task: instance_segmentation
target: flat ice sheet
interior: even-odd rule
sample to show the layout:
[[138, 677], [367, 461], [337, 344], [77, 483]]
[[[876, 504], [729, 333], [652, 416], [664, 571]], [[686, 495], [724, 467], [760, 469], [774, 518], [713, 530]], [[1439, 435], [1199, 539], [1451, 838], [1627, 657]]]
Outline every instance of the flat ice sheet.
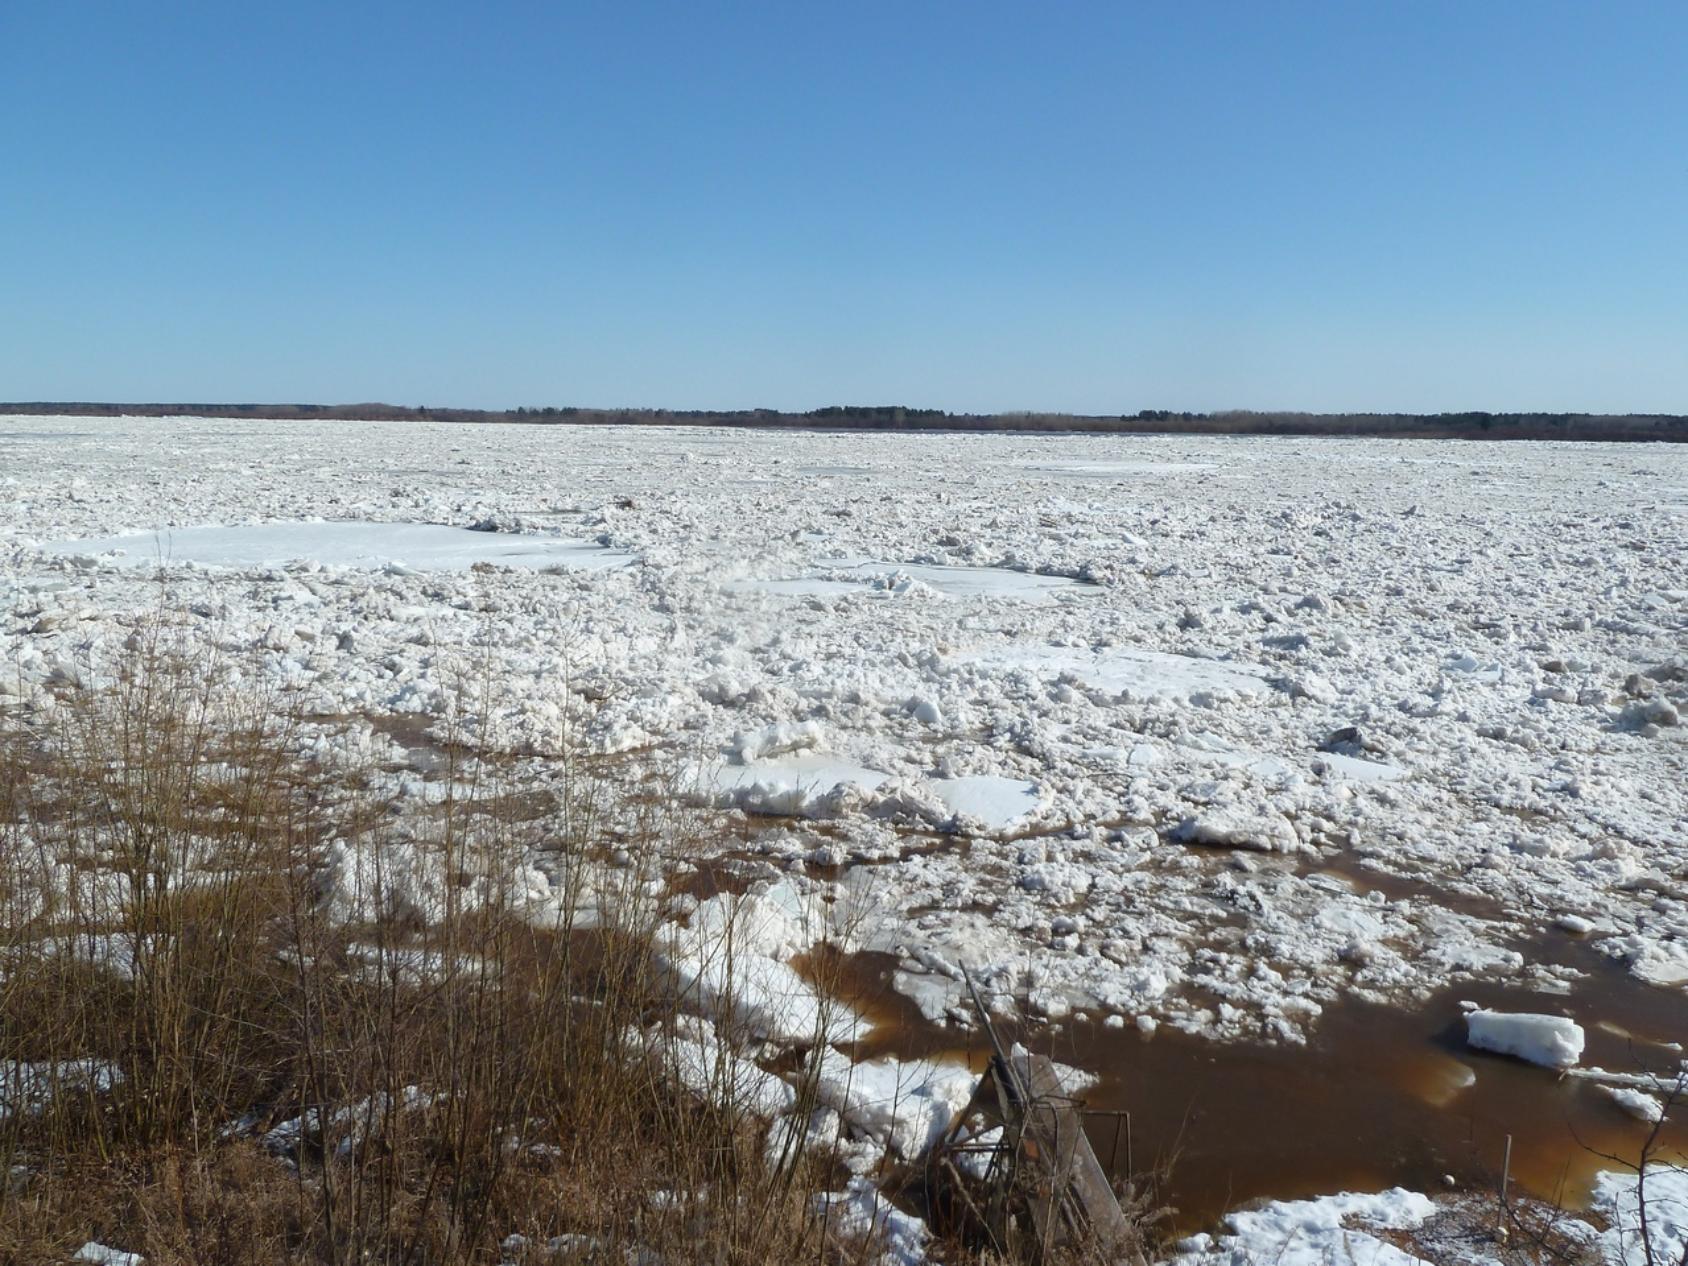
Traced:
[[397, 563], [415, 570], [460, 571], [479, 563], [528, 568], [559, 566], [577, 570], [619, 567], [635, 561], [634, 555], [583, 541], [526, 534], [478, 531], [448, 525], [392, 522], [280, 522], [245, 526], [205, 526], [47, 543], [46, 551], [69, 556], [95, 556], [116, 553], [115, 561], [125, 565], [165, 564], [187, 562], [226, 567], [273, 566], [304, 559], [328, 566], [375, 568]]
[[716, 790], [727, 791], [755, 785], [794, 787], [824, 793], [841, 784], [853, 785], [871, 791], [886, 781], [887, 774], [835, 756], [819, 754], [802, 754], [752, 762], [741, 766], [720, 766], [709, 778]]
[[1080, 597], [1101, 593], [1099, 588], [1072, 577], [1047, 575], [1004, 568], [954, 566], [866, 561], [804, 576], [733, 582], [728, 588], [737, 591], [753, 591], [784, 595], [833, 597], [860, 594], [894, 596], [920, 587], [951, 598], [994, 597], [1039, 604], [1052, 602], [1062, 597]]
[[1245, 698], [1264, 697], [1272, 692], [1263, 672], [1250, 666], [1174, 654], [1130, 649], [1112, 649], [1095, 653], [1070, 648], [1018, 646], [989, 650], [972, 657], [983, 668], [1024, 669], [1041, 676], [1056, 677], [1069, 674], [1091, 687], [1110, 695], [1136, 701], [1188, 701], [1204, 697]]
[[1195, 473], [1215, 469], [1217, 463], [1143, 460], [1088, 462], [1080, 461], [1037, 463], [1023, 466], [1029, 473], [1058, 475], [1075, 478], [1107, 478], [1132, 475], [1150, 476]]
[[1392, 763], [1362, 759], [1339, 753], [1323, 753], [1316, 759], [1331, 773], [1341, 778], [1358, 782], [1388, 782], [1398, 780], [1406, 776], [1406, 770]]
[[933, 785], [940, 799], [953, 813], [981, 820], [993, 831], [1005, 828], [1027, 817], [1041, 805], [1036, 788], [1032, 782], [993, 775], [967, 775], [954, 778], [933, 780]]

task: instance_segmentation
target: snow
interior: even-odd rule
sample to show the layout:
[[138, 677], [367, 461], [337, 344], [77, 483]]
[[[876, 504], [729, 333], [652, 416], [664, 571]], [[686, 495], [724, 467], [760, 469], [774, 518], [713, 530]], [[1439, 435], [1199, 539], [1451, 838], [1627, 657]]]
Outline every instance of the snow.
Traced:
[[1667, 988], [1688, 985], [1688, 940], [1660, 938], [1639, 933], [1613, 938], [1601, 943], [1605, 952], [1626, 962], [1631, 972], [1649, 983]]
[[[839, 1049], [861, 1026], [808, 980], [802, 956], [828, 938], [891, 955], [890, 980], [935, 1024], [972, 1026], [963, 965], [989, 1007], [1040, 1032], [1082, 1011], [1147, 1035], [1165, 1026], [1211, 1038], [1302, 1042], [1348, 997], [1407, 1006], [1465, 979], [1551, 995], [1576, 985], [1589, 966], [1529, 949], [1545, 929], [1665, 990], [1688, 986], [1688, 749], [1687, 596], [1674, 578], [1688, 549], [1679, 454], [1665, 447], [1269, 438], [759, 433], [708, 429], [13, 418], [0, 483], [0, 708], [47, 716], [70, 684], [110, 681], [136, 628], [153, 619], [240, 685], [282, 693], [302, 717], [301, 754], [377, 764], [400, 815], [382, 846], [330, 840], [315, 878], [330, 918], [435, 920], [508, 884], [533, 920], [594, 922], [613, 901], [664, 914], [662, 962], [689, 1016], [648, 1042], [698, 1094], [728, 1093], [819, 1138], [841, 1130], [850, 1173], [917, 1151], [972, 1088], [964, 1068], [881, 1059], [854, 1066]], [[604, 801], [612, 858], [564, 867], [541, 842], [500, 873], [452, 874], [402, 830], [450, 789], [427, 761], [453, 730], [495, 753], [512, 788], [559, 795], [580, 752], [598, 755], [609, 792], [677, 791], [686, 819], [647, 847], [636, 815]], [[1422, 1197], [1386, 1192], [1239, 1212], [1208, 1252], [1389, 1263], [1401, 1252], [1372, 1233], [1423, 1219]], [[114, 907], [122, 877], [62, 858], [25, 866], [21, 851], [1, 877], [37, 916], [63, 901]], [[1484, 1013], [1471, 1044], [1568, 1069], [1581, 1055], [1581, 1031], [1568, 1019]], [[770, 1055], [820, 1040], [825, 1105], [800, 1123]], [[666, 886], [698, 863], [726, 869], [750, 890], [701, 902]], [[837, 1194], [838, 1216], [885, 1221], [866, 1182]], [[1472, 1074], [1457, 1062], [1428, 1080], [1427, 1100], [1454, 1103]], [[924, 1229], [894, 1221], [890, 1250], [917, 1261]], [[1614, 1109], [1643, 1113], [1651, 1086], [1614, 1083]], [[76, 948], [121, 973], [130, 949], [98, 940]], [[1626, 1191], [1615, 1178], [1601, 1190], [1620, 1223]], [[567, 829], [562, 810], [535, 823], [536, 839]], [[394, 717], [419, 737], [389, 740]]]
[[1199, 1235], [1183, 1242], [1172, 1262], [1185, 1266], [1255, 1266], [1259, 1263], [1272, 1263], [1276, 1266], [1414, 1266], [1422, 1260], [1372, 1233], [1376, 1231], [1411, 1231], [1436, 1212], [1434, 1203], [1423, 1195], [1397, 1187], [1377, 1194], [1343, 1193], [1317, 1199], [1266, 1203], [1260, 1209], [1229, 1214], [1224, 1220], [1225, 1230], [1220, 1236]]
[[333, 1140], [335, 1154], [343, 1158], [351, 1156], [368, 1138], [379, 1133], [397, 1112], [424, 1108], [435, 1102], [436, 1096], [415, 1085], [402, 1087], [397, 1097], [380, 1092], [338, 1107], [310, 1107], [301, 1115], [280, 1122], [262, 1135], [260, 1141], [267, 1150], [280, 1157], [293, 1157], [306, 1144], [326, 1146]]
[[1294, 851], [1300, 846], [1291, 823], [1280, 814], [1249, 814], [1228, 810], [1218, 810], [1193, 815], [1184, 819], [1174, 833], [1177, 839], [1192, 843], [1225, 848], [1236, 848], [1260, 851]]
[[1476, 1010], [1466, 1015], [1468, 1044], [1474, 1048], [1512, 1056], [1528, 1062], [1556, 1069], [1572, 1068], [1580, 1061], [1585, 1041], [1584, 1031], [1575, 1021], [1561, 1016]]
[[380, 918], [437, 922], [451, 911], [471, 912], [480, 905], [479, 887], [457, 888], [450, 882], [448, 862], [441, 854], [427, 852], [413, 843], [399, 840], [370, 843], [335, 840], [330, 843], [326, 860], [316, 875], [318, 899], [327, 914], [338, 923], [365, 923]]
[[41, 1110], [54, 1095], [69, 1093], [82, 1094], [103, 1093], [122, 1080], [122, 1072], [114, 1063], [91, 1058], [29, 1062], [0, 1059], [0, 1124], [19, 1111], [28, 1114]]
[[735, 760], [741, 765], [823, 745], [826, 731], [817, 721], [774, 724], [737, 735], [731, 744]]
[[907, 1062], [888, 1057], [856, 1064], [834, 1051], [826, 1051], [815, 1090], [822, 1103], [840, 1113], [846, 1123], [905, 1161], [917, 1160], [943, 1134], [954, 1117], [968, 1102], [979, 1079], [965, 1065], [914, 1061]]
[[1367, 760], [1338, 753], [1323, 753], [1316, 759], [1316, 763], [1323, 765], [1328, 771], [1342, 778], [1360, 782], [1383, 781], [1394, 781], [1406, 776], [1406, 770], [1392, 763]]
[[787, 882], [736, 895], [724, 894], [698, 904], [684, 927], [670, 925], [656, 964], [669, 975], [679, 998], [718, 1025], [729, 1028], [735, 1038], [752, 1037], [805, 1046], [820, 1041], [849, 1041], [859, 1033], [860, 1021], [848, 1008], [823, 996], [790, 962], [830, 934], [829, 916], [819, 901], [807, 898]]
[[90, 1240], [77, 1250], [72, 1259], [77, 1262], [91, 1263], [95, 1266], [145, 1266], [145, 1259], [139, 1254], [110, 1247], [99, 1242]]
[[1136, 460], [1112, 461], [1066, 461], [1025, 464], [1023, 468], [1033, 472], [1088, 478], [1092, 477], [1103, 478], [1125, 475], [1163, 475], [1191, 473], [1215, 469], [1218, 464], [1213, 462]]
[[932, 1236], [923, 1221], [898, 1209], [883, 1198], [871, 1181], [859, 1176], [852, 1178], [843, 1192], [821, 1194], [815, 1201], [830, 1230], [846, 1240], [871, 1245], [878, 1250], [875, 1257], [858, 1259], [870, 1262], [877, 1266], [919, 1266], [927, 1261], [925, 1246]]
[[[1374, 1194], [1344, 1193], [1307, 1200], [1267, 1202], [1257, 1209], [1228, 1214], [1219, 1235], [1196, 1234], [1180, 1243], [1166, 1266], [1401, 1266], [1444, 1260], [1447, 1247], [1426, 1225], [1441, 1206], [1421, 1193], [1396, 1188]], [[1589, 1210], [1605, 1228], [1601, 1230], [1567, 1213], [1557, 1216], [1554, 1231], [1568, 1246], [1587, 1246], [1589, 1259], [1610, 1266], [1645, 1266], [1649, 1261], [1678, 1262], [1688, 1250], [1688, 1170], [1657, 1164], [1649, 1167], [1645, 1180], [1646, 1222], [1651, 1239], [1652, 1257], [1643, 1241], [1639, 1176], [1633, 1172], [1604, 1171], [1596, 1176]], [[1501, 1258], [1464, 1245], [1460, 1258], [1475, 1266], [1488, 1266]], [[1421, 1256], [1399, 1246], [1394, 1239], [1413, 1245], [1421, 1232], [1427, 1242]], [[1381, 1238], [1380, 1232], [1394, 1232], [1392, 1239]]]
[[1597, 1241], [1602, 1258], [1613, 1266], [1647, 1266], [1651, 1262], [1680, 1262], [1688, 1258], [1688, 1170], [1655, 1164], [1647, 1171], [1645, 1187], [1646, 1227], [1651, 1237], [1651, 1256], [1641, 1234], [1643, 1224], [1639, 1201], [1640, 1179], [1634, 1172], [1602, 1172], [1596, 1179], [1592, 1208], [1611, 1223]]
[[664, 1061], [669, 1072], [686, 1088], [710, 1103], [744, 1109], [769, 1119], [791, 1109], [797, 1095], [791, 1085], [757, 1066], [721, 1040], [713, 1024], [699, 1018], [686, 1018], [690, 1021], [675, 1035], [656, 1033], [638, 1035], [640, 1043]]

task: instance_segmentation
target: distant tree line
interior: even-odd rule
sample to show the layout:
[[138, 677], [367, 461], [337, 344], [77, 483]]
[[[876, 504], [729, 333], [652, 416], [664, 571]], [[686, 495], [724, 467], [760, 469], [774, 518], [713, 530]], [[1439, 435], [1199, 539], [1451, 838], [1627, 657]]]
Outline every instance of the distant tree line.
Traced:
[[1004, 431], [1113, 433], [1243, 434], [1516, 440], [1688, 442], [1688, 416], [1659, 414], [1514, 413], [1464, 412], [1432, 414], [1388, 413], [1319, 414], [1310, 412], [1233, 410], [1208, 413], [1151, 409], [1120, 415], [1086, 415], [1046, 412], [975, 414], [893, 405], [835, 405], [799, 413], [760, 408], [724, 411], [540, 406], [497, 411], [367, 403], [340, 405], [182, 402], [168, 403], [35, 402], [0, 403], [0, 412], [80, 416], [197, 416], [271, 419], [416, 420], [462, 423], [517, 423], [597, 425], [674, 425], [882, 431]]

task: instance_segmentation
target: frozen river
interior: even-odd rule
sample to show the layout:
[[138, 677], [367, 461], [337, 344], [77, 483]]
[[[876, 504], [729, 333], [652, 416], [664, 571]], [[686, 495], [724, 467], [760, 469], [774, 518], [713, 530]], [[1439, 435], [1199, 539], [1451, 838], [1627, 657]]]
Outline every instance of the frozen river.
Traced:
[[[1050, 1018], [1078, 1010], [1232, 1036], [1302, 1037], [1337, 997], [1394, 998], [1468, 975], [1561, 993], [1578, 977], [1575, 957], [1531, 953], [1540, 938], [1571, 938], [1664, 988], [1688, 983], [1688, 747], [1673, 720], [1688, 690], [1688, 521], [1680, 506], [1686, 456], [1668, 447], [1157, 437], [783, 434], [717, 430], [0, 418], [3, 701], [29, 700], [66, 665], [79, 673], [122, 639], [113, 617], [157, 605], [162, 563], [172, 604], [203, 612], [206, 636], [248, 650], [321, 716], [438, 713], [460, 661], [493, 657], [499, 693], [485, 739], [517, 751], [554, 751], [572, 698], [596, 701], [584, 739], [597, 751], [677, 754], [699, 766], [724, 812], [754, 814], [768, 854], [803, 882], [808, 861], [872, 901], [868, 945], [904, 956], [900, 983], [938, 1020], [959, 1002], [958, 963]], [[969, 847], [905, 852], [909, 832], [961, 833]]]
[[[138, 614], [166, 610], [279, 685], [339, 743], [352, 716], [379, 742], [398, 716], [418, 736], [439, 723], [466, 673], [490, 686], [473, 735], [542, 779], [566, 746], [585, 746], [628, 788], [659, 774], [718, 822], [682, 859], [788, 903], [822, 902], [926, 1026], [966, 1026], [961, 967], [992, 1000], [1059, 1030], [1306, 1043], [1329, 1008], [1385, 1005], [1408, 1010], [1467, 982], [1550, 1013], [1608, 972], [1628, 973], [1627, 1009], [1680, 1017], [1688, 966], [1688, 561], [1688, 452], [1671, 447], [1237, 438], [779, 433], [756, 431], [0, 417], [0, 707], [37, 707], [62, 681], [99, 679]], [[771, 960], [802, 954], [801, 934], [769, 941]], [[686, 922], [696, 890], [670, 912]]]

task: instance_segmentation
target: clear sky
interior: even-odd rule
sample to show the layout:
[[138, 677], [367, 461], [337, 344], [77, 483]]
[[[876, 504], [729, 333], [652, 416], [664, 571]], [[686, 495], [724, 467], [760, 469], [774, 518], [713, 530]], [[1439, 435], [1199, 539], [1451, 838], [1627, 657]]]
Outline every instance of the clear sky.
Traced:
[[1155, 408], [1688, 410], [1688, 4], [1535, 0], [1081, 3], [568, 3], [0, 1], [0, 399], [271, 400], [802, 408], [840, 402], [1108, 412]]

